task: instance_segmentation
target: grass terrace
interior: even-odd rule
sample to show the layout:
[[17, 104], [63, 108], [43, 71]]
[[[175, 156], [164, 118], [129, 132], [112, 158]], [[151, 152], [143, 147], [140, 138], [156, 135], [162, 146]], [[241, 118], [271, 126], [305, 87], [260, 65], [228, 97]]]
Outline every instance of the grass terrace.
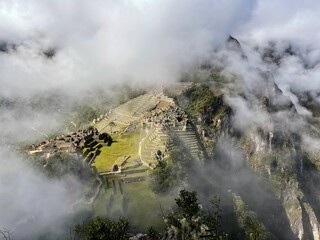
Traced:
[[138, 158], [139, 143], [143, 135], [143, 131], [137, 130], [128, 133], [120, 134], [110, 134], [114, 142], [109, 146], [104, 146], [100, 149], [101, 153], [96, 157], [92, 165], [96, 167], [99, 172], [105, 172], [111, 170], [112, 166], [116, 163], [120, 163], [126, 156], [130, 156], [131, 159], [135, 159]]
[[160, 207], [161, 206], [165, 213], [163, 214], [168, 214], [169, 205], [170, 207], [173, 202], [173, 199], [171, 199], [167, 196], [158, 195], [152, 192], [147, 181], [140, 182], [136, 182], [127, 184], [124, 185], [124, 191], [128, 200], [128, 211], [127, 213], [131, 223], [139, 231], [146, 231], [148, 227], [152, 226], [156, 228], [158, 231], [162, 231], [165, 227]]

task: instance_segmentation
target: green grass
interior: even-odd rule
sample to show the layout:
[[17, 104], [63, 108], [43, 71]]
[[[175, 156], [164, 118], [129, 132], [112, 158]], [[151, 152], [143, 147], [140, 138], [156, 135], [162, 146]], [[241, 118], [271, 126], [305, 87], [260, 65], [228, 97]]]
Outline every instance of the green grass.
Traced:
[[100, 216], [107, 217], [107, 211], [108, 203], [110, 199], [112, 192], [112, 188], [108, 188], [106, 192], [104, 186], [101, 186], [99, 193], [93, 204], [94, 215], [96, 216]]
[[168, 213], [168, 208], [173, 204], [173, 200], [168, 197], [164, 196], [159, 196], [152, 192], [147, 181], [141, 182], [136, 182], [123, 185], [125, 193], [129, 200], [128, 203], [128, 217], [132, 225], [137, 228], [138, 231], [146, 231], [148, 227], [152, 226], [156, 229], [160, 231], [164, 229], [164, 223], [160, 208], [160, 204], [167, 215]]
[[[113, 193], [112, 186], [112, 178], [109, 178], [110, 188], [105, 188], [106, 184], [102, 186], [98, 195], [92, 206], [94, 216], [98, 216], [116, 218], [123, 216], [128, 219], [133, 229], [133, 232], [146, 232], [148, 227], [152, 226], [159, 231], [163, 231], [165, 226], [160, 208], [161, 205], [165, 215], [169, 213], [169, 209], [174, 203], [173, 197], [164, 196], [160, 196], [152, 192], [147, 181], [127, 183], [122, 185], [124, 193], [122, 196], [119, 192], [113, 196], [113, 201], [110, 210], [109, 205]], [[123, 198], [127, 199], [127, 212], [123, 208]], [[115, 177], [114, 180], [120, 179]]]
[[[124, 167], [133, 167], [123, 171], [121, 175], [108, 177], [110, 185], [108, 189], [106, 182], [104, 182], [96, 199], [93, 204], [92, 209], [95, 216], [117, 218], [122, 215], [127, 218], [133, 228], [133, 232], [146, 232], [148, 227], [152, 226], [159, 231], [164, 231], [164, 223], [160, 208], [161, 204], [165, 214], [169, 213], [169, 208], [174, 202], [173, 197], [160, 196], [153, 193], [149, 186], [149, 182], [147, 181], [126, 183], [122, 185], [123, 195], [119, 192], [118, 183], [119, 179], [147, 176], [153, 171], [146, 166], [142, 165], [134, 167], [139, 158], [139, 144], [141, 140], [147, 134], [138, 125], [135, 130], [122, 134], [110, 134], [114, 142], [109, 146], [104, 146], [100, 149], [101, 153], [96, 157], [93, 166], [96, 166], [99, 172], [103, 172], [111, 170], [113, 164], [122, 162], [123, 158], [130, 156]], [[112, 179], [116, 181], [118, 192], [113, 196]], [[132, 171], [142, 171], [140, 172], [130, 172]]]
[[131, 159], [138, 158], [138, 154], [140, 138], [144, 137], [140, 135], [140, 131], [136, 131], [121, 135], [117, 134], [110, 135], [114, 141], [110, 146], [104, 146], [100, 149], [101, 153], [96, 157], [94, 162], [92, 165], [97, 167], [98, 171], [101, 172], [110, 171], [114, 163], [121, 161], [126, 156], [130, 156]]
[[[130, 169], [123, 172], [122, 171], [122, 175], [127, 174], [123, 177], [126, 178], [139, 177], [143, 177], [148, 176], [151, 172], [150, 168], [143, 165], [144, 166], [141, 166], [137, 168]], [[129, 173], [132, 171], [138, 171], [140, 172]]]

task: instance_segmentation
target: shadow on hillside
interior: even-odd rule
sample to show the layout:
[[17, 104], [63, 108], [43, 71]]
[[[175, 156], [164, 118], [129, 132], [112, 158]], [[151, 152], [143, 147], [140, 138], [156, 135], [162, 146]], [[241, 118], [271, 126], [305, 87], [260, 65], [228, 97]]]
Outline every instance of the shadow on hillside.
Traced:
[[285, 211], [280, 200], [278, 200], [274, 194], [252, 170], [247, 167], [245, 158], [238, 152], [223, 144], [219, 144], [215, 152], [215, 161], [204, 168], [199, 165], [200, 173], [192, 174], [198, 177], [192, 182], [201, 184], [196, 184], [196, 190], [209, 198], [212, 194], [221, 193], [221, 199], [225, 201], [222, 205], [224, 213], [222, 218], [228, 218], [222, 222], [225, 224], [231, 239], [245, 239], [243, 230], [238, 226], [236, 216], [233, 210], [234, 206], [231, 195], [232, 191], [242, 198], [248, 209], [256, 213], [257, 217], [265, 227], [270, 234], [272, 239], [297, 239], [290, 228], [290, 224]]
[[319, 190], [320, 182], [320, 174], [315, 165], [310, 160], [307, 156], [300, 154], [298, 154], [296, 158], [297, 179], [298, 179], [299, 186], [304, 195], [302, 201], [305, 202], [309, 203], [315, 214], [318, 221], [319, 223], [320, 219], [320, 198], [319, 200], [320, 192], [320, 188]]

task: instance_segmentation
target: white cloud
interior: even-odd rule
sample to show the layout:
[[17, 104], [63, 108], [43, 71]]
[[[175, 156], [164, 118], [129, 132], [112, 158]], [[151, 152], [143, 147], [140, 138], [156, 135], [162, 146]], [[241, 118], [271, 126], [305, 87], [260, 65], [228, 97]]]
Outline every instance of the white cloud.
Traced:
[[[197, 2], [189, 0], [185, 1], [99, 1], [76, 1], [1, 1], [2, 9], [0, 13], [4, 20], [0, 24], [0, 39], [18, 44], [18, 53], [2, 55], [1, 71], [7, 73], [0, 78], [0, 84], [6, 87], [1, 89], [0, 93], [27, 90], [32, 92], [55, 87], [81, 87], [127, 81], [147, 83], [162, 83], [176, 80], [181, 68], [207, 55], [210, 50], [225, 40], [227, 34], [249, 19], [255, 1], [205, 1]], [[52, 61], [45, 60], [38, 52], [48, 47], [58, 47], [57, 57]]]
[[67, 180], [57, 180], [53, 179], [49, 180], [39, 172], [37, 172], [15, 155], [2, 148], [1, 147], [0, 162], [1, 166], [0, 171], [0, 181], [1, 185], [0, 192], [0, 207], [1, 211], [0, 228], [8, 228], [13, 234], [14, 239], [35, 239], [38, 235], [45, 230], [51, 231], [59, 234], [60, 230], [64, 223], [63, 221], [73, 213], [73, 205], [80, 197], [80, 184], [70, 178]]
[[[262, 0], [256, 1], [206, 0], [202, 1], [182, 0], [107, 0], [83, 1], [85, 0], [55, 1], [46, 0], [40, 1], [0, 0], [0, 41], [6, 41], [17, 45], [16, 50], [0, 54], [0, 96], [5, 95], [10, 97], [35, 95], [51, 89], [62, 89], [72, 95], [94, 86], [105, 88], [112, 84], [124, 82], [150, 84], [176, 81], [182, 68], [186, 67], [199, 59], [209, 56], [213, 48], [224, 42], [229, 33], [240, 39], [249, 61], [244, 63], [239, 56], [233, 56], [225, 52], [220, 52], [218, 57], [222, 57], [229, 70], [240, 75], [249, 91], [259, 87], [261, 77], [257, 69], [273, 71], [277, 83], [284, 87], [294, 87], [305, 90], [320, 89], [319, 71], [320, 37], [318, 29], [318, 22], [320, 11], [320, 2], [313, 0], [302, 1], [296, 0], [290, 1]], [[36, 212], [40, 218], [36, 221], [43, 221], [44, 225], [39, 224], [37, 231], [42, 227], [65, 216], [62, 212], [68, 210], [66, 203], [74, 199], [67, 194], [65, 182], [43, 181], [43, 177], [31, 170], [26, 171], [27, 167], [19, 160], [15, 159], [12, 165], [8, 163], [7, 152], [1, 148], [0, 189], [0, 205], [3, 210], [14, 206], [18, 214], [29, 220]], [[55, 127], [55, 116], [44, 116], [40, 113], [30, 113], [31, 117], [14, 118], [12, 112], [6, 112], [0, 119], [1, 129], [13, 138], [18, 137], [22, 128], [45, 122]], [[262, 126], [269, 118], [258, 109], [253, 109], [244, 98], [229, 98], [229, 102], [236, 110], [236, 119], [242, 120], [235, 123], [240, 128], [249, 128], [253, 125]], [[289, 42], [300, 56], [285, 56], [278, 67], [265, 65], [258, 54], [252, 50], [252, 46], [278, 40], [276, 51], [283, 53]], [[4, 211], [0, 223], [17, 232], [18, 236], [25, 232], [15, 229], [19, 227], [8, 211]], [[41, 52], [50, 47], [57, 47], [57, 54], [51, 59], [46, 59]], [[56, 216], [50, 220], [51, 211], [55, 212]], [[314, 67], [306, 70], [305, 63]], [[47, 207], [48, 201], [52, 205], [51, 210]], [[44, 196], [43, 191], [50, 191]]]

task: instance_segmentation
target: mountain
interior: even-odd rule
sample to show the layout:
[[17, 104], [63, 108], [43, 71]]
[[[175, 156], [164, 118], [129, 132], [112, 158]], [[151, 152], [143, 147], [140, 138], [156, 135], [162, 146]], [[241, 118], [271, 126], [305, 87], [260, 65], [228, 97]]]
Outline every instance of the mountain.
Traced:
[[[88, 210], [92, 216], [127, 217], [139, 231], [145, 231], [147, 226], [152, 225], [163, 231], [162, 210], [157, 206], [170, 209], [175, 189], [188, 188], [197, 191], [202, 205], [217, 193], [221, 198], [222, 217], [221, 222], [222, 228], [228, 235], [229, 239], [243, 239], [252, 237], [252, 223], [256, 224], [260, 239], [319, 239], [320, 195], [318, 186], [320, 181], [319, 134], [317, 94], [306, 92], [292, 91], [298, 98], [298, 102], [294, 102], [278, 86], [271, 72], [257, 68], [251, 70], [258, 81], [248, 84], [242, 76], [211, 64], [206, 64], [191, 74], [187, 72], [181, 82], [151, 89], [92, 120], [90, 128], [55, 136], [40, 143], [30, 146], [27, 152], [32, 157], [42, 158], [44, 169], [58, 152], [63, 152], [84, 163], [92, 168], [92, 172], [99, 176], [100, 182], [94, 185], [98, 192], [92, 195], [92, 209]], [[227, 43], [227, 48], [248, 63], [249, 59], [245, 54], [238, 40], [230, 36]], [[265, 60], [279, 64], [280, 56], [275, 58], [269, 48], [263, 55]], [[311, 111], [311, 115], [300, 114], [296, 107], [297, 103]], [[150, 214], [156, 217], [150, 219]]]

